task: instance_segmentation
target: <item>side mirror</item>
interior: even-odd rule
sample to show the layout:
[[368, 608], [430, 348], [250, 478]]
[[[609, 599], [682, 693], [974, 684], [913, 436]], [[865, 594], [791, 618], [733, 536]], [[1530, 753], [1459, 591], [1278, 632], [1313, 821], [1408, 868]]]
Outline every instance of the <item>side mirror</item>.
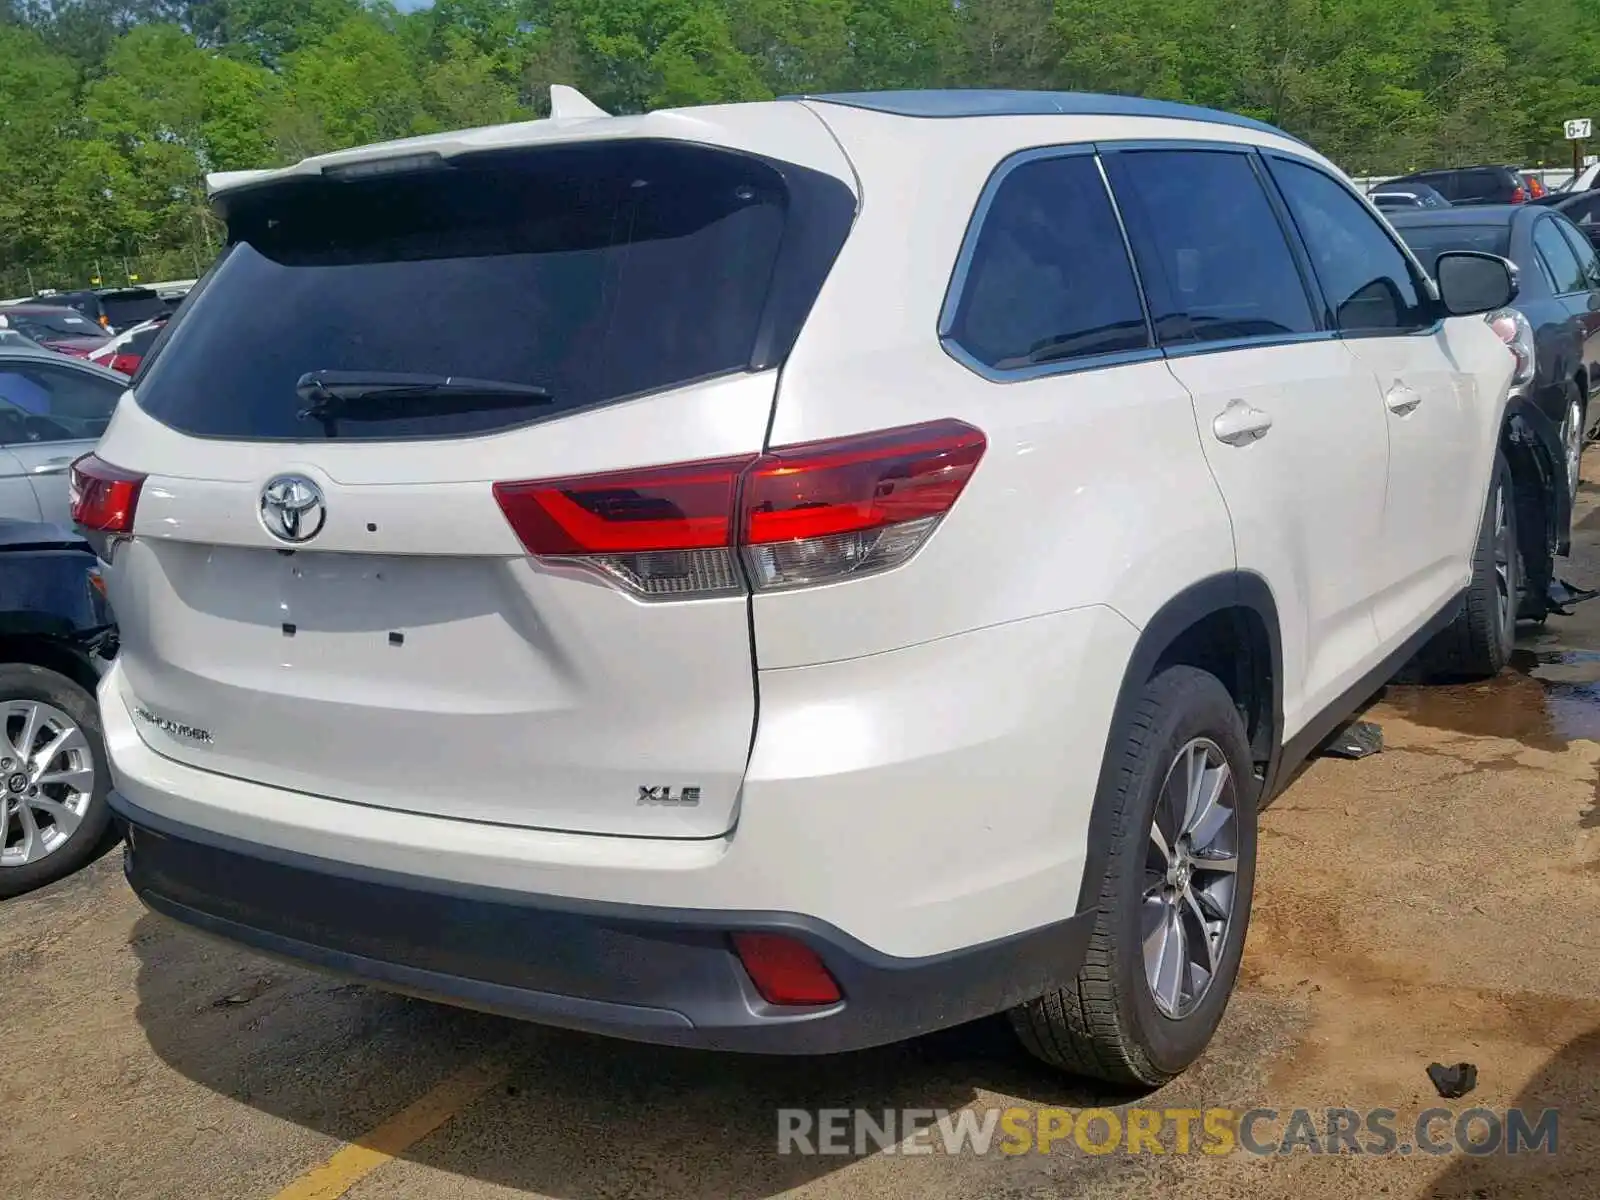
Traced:
[[1495, 255], [1472, 251], [1450, 251], [1438, 255], [1435, 271], [1441, 301], [1449, 314], [1457, 316], [1490, 312], [1506, 306], [1517, 296], [1519, 288], [1517, 269], [1510, 261]]

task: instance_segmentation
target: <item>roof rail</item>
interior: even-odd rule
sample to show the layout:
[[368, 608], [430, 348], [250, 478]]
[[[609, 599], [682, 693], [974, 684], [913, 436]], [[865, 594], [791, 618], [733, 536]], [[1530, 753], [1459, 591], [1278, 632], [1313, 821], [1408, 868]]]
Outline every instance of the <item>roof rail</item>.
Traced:
[[1299, 138], [1267, 123], [1246, 116], [1176, 102], [1121, 95], [996, 89], [928, 89], [920, 90], [814, 94], [783, 97], [850, 106], [895, 115], [922, 118], [954, 118], [992, 116], [1051, 115], [1116, 116], [1191, 120], [1251, 129], [1301, 142]]

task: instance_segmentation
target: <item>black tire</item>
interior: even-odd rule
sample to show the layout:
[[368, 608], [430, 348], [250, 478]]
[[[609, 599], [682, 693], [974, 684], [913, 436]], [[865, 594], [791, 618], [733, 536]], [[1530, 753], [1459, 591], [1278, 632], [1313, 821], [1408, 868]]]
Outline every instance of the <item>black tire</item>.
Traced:
[[[1235, 982], [1247, 930], [1255, 869], [1257, 788], [1244, 727], [1230, 694], [1214, 675], [1178, 665], [1162, 671], [1146, 685], [1127, 727], [1115, 730], [1107, 750], [1120, 756], [1110, 795], [1096, 796], [1096, 805], [1108, 805], [1114, 820], [1097, 914], [1086, 957], [1074, 984], [1011, 1010], [1010, 1019], [1024, 1046], [1035, 1056], [1062, 1070], [1117, 1084], [1160, 1085], [1182, 1072], [1204, 1051], [1220, 1021]], [[1235, 785], [1232, 793], [1237, 864], [1228, 923], [1214, 961], [1216, 969], [1192, 1010], [1174, 1017], [1160, 1010], [1146, 969], [1142, 930], [1146, 915], [1147, 872], [1156, 858], [1150, 835], [1157, 802], [1181, 750], [1203, 738], [1225, 759]]]
[[[89, 803], [76, 829], [63, 845], [30, 864], [0, 867], [0, 898], [12, 897], [47, 884], [78, 870], [106, 849], [112, 814], [106, 799], [110, 786], [110, 774], [95, 697], [72, 679], [53, 671], [31, 665], [5, 664], [0, 665], [0, 714], [6, 702], [19, 699], [40, 701], [64, 712], [86, 736], [95, 772]], [[0, 756], [11, 753], [9, 739], [0, 742]]]
[[[1517, 537], [1517, 510], [1512, 472], [1503, 456], [1497, 454], [1474, 554], [1472, 574], [1462, 609], [1455, 619], [1429, 642], [1418, 658], [1424, 677], [1439, 681], [1483, 679], [1497, 675], [1509, 661], [1514, 642], [1516, 614], [1520, 606], [1523, 572]], [[1502, 603], [1502, 592], [1509, 589], [1509, 603]], [[1507, 557], [1502, 577], [1499, 556]], [[1503, 525], [1496, 520], [1503, 513]]]

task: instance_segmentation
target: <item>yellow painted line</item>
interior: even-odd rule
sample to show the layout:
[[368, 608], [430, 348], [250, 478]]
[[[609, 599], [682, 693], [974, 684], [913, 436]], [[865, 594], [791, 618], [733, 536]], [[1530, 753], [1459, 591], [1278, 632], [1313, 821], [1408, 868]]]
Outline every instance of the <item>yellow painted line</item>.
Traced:
[[406, 1108], [368, 1131], [277, 1193], [273, 1200], [336, 1200], [367, 1175], [432, 1133], [483, 1095], [504, 1082], [515, 1065], [502, 1055], [489, 1055], [448, 1077]]

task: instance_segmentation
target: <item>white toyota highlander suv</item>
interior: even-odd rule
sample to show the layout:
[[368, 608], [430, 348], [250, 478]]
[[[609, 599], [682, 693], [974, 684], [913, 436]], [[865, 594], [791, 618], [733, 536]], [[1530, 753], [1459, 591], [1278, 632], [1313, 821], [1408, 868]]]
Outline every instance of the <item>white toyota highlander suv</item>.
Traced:
[[1207, 1045], [1235, 981], [1251, 904], [1258, 810], [1301, 759], [1409, 658], [1458, 675], [1499, 669], [1523, 593], [1541, 594], [1570, 522], [1555, 432], [1506, 397], [1515, 362], [1484, 317], [1516, 294], [1510, 265], [1489, 255], [1445, 254], [1433, 282], [1341, 173], [1300, 141], [1253, 120], [1172, 104], [1095, 95], [964, 92], [821, 96], [613, 117], [559, 88], [552, 119], [360, 148], [211, 181], [229, 247], [158, 341], [95, 453], [74, 466], [75, 514], [104, 556], [123, 649], [100, 694], [131, 885], [154, 911], [263, 951], [407, 993], [585, 1030], [682, 1045], [791, 1053], [861, 1048], [1004, 1010], [1043, 1059], [1105, 1079], [1159, 1082], [1184, 1069]]

